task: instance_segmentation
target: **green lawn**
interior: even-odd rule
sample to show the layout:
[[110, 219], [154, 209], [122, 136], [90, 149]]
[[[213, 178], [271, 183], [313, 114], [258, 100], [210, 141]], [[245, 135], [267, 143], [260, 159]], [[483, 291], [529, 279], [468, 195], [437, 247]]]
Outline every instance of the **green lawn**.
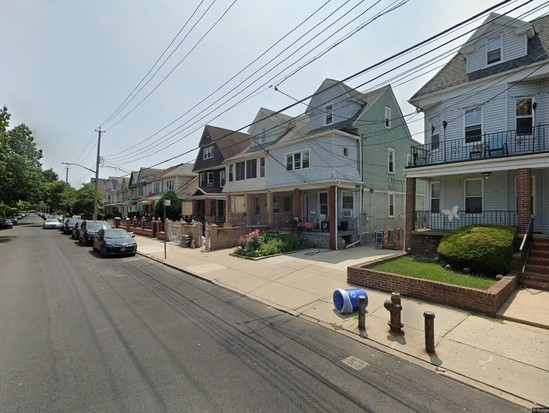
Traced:
[[423, 259], [406, 256], [377, 265], [371, 268], [381, 271], [401, 275], [441, 282], [484, 290], [486, 290], [498, 281], [497, 280], [459, 273], [446, 269], [436, 263]]

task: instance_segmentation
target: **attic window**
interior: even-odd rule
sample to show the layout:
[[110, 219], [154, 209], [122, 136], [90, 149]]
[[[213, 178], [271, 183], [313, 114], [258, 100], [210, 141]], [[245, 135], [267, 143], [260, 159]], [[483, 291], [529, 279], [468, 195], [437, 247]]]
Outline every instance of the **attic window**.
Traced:
[[325, 125], [331, 125], [333, 122], [333, 105], [331, 104], [329, 104], [324, 106]]
[[487, 49], [487, 64], [489, 65], [501, 61], [501, 36], [497, 36], [487, 40], [486, 51]]
[[203, 150], [203, 159], [209, 159], [213, 158], [213, 155], [214, 149], [213, 145], [209, 145], [211, 146], [204, 147]]
[[391, 112], [391, 108], [387, 107], [385, 107], [385, 117], [384, 121], [385, 127], [390, 129], [391, 127], [391, 116], [392, 118]]

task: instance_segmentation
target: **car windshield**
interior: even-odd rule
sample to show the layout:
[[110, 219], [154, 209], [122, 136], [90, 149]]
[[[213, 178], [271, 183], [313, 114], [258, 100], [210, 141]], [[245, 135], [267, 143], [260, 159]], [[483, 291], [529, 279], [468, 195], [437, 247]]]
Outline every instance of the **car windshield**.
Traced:
[[86, 228], [88, 229], [86, 230], [95, 230], [97, 231], [104, 228], [109, 228], [109, 224], [107, 223], [88, 223]]
[[73, 218], [69, 219], [68, 218], [67, 223], [70, 225], [77, 223], [80, 220], [76, 219], [71, 219]]
[[117, 239], [132, 238], [130, 234], [125, 230], [105, 230], [104, 234], [104, 238], [109, 239]]

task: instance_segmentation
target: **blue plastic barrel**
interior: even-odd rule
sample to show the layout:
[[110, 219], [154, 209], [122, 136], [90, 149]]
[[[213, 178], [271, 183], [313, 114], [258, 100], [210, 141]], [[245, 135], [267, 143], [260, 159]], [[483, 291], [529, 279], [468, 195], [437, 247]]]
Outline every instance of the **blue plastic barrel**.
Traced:
[[359, 296], [366, 296], [366, 307], [368, 304], [368, 297], [366, 291], [362, 289], [336, 289], [333, 294], [333, 299], [334, 305], [337, 311], [342, 314], [351, 313], [359, 309]]

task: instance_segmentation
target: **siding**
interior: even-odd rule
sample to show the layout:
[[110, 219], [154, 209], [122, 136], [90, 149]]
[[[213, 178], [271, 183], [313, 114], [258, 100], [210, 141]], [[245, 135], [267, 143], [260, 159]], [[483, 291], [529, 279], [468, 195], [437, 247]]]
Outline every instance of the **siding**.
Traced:
[[496, 25], [492, 25], [485, 35], [475, 41], [472, 45], [474, 49], [472, 53], [469, 54], [467, 62], [467, 69], [469, 73], [487, 67], [486, 46], [486, 40], [502, 34], [502, 61], [507, 61], [527, 55], [527, 39], [526, 34], [520, 35], [516, 35], [516, 28], [512, 27], [505, 27]]
[[[334, 135], [315, 139], [301, 140], [291, 145], [281, 148], [272, 149], [267, 157], [266, 162], [268, 169], [266, 187], [271, 188], [287, 186], [298, 186], [303, 183], [335, 181], [348, 181], [359, 184], [360, 178], [357, 162], [356, 140], [338, 135]], [[290, 172], [286, 170], [286, 154], [309, 150], [310, 168]], [[343, 147], [349, 147], [349, 157], [343, 157]]]
[[522, 82], [513, 86], [508, 92], [507, 121], [507, 129], [516, 129], [516, 99], [523, 97], [533, 97], [535, 102], [537, 102], [540, 107], [536, 109], [536, 114], [538, 113], [542, 116], [538, 116], [535, 123], [542, 122], [543, 117], [542, 101], [543, 101], [542, 92], [542, 82]]
[[325, 127], [325, 117], [324, 106], [328, 104], [333, 104], [333, 124], [351, 119], [361, 109], [361, 105], [355, 102], [348, 100], [348, 97], [343, 88], [339, 85], [329, 88], [319, 93], [312, 98], [309, 106], [312, 110], [310, 116], [310, 131], [320, 128]]

